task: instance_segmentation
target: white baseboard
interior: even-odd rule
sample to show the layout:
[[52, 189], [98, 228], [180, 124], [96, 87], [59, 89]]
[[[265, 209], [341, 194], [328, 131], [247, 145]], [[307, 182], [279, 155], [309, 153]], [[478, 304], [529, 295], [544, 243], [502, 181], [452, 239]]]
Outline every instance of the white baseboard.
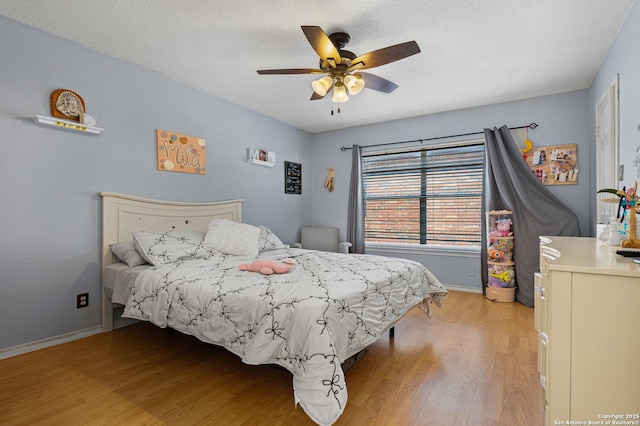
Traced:
[[10, 347], [4, 349], [0, 349], [0, 359], [8, 358], [30, 352], [68, 342], [97, 334], [102, 332], [102, 327], [100, 326], [93, 327], [68, 333], [61, 335], [43, 339]]
[[122, 328], [127, 326], [141, 322], [142, 321], [134, 319], [128, 318], [122, 318], [122, 317], [115, 320], [114, 321], [113, 328], [116, 329]]
[[482, 294], [482, 288], [470, 287], [457, 285], [445, 284], [443, 283], [444, 287], [448, 290], [452, 290], [456, 291], [467, 292], [473, 293]]
[[[4, 359], [45, 348], [90, 336], [102, 332], [102, 326], [93, 327], [61, 335], [35, 341], [3, 349], [0, 349], [0, 359]], [[475, 293], [482, 294], [482, 288], [473, 288], [464, 286], [448, 284], [444, 284], [445, 288], [449, 290]], [[138, 321], [127, 319], [121, 319], [115, 328], [121, 328], [137, 322]]]

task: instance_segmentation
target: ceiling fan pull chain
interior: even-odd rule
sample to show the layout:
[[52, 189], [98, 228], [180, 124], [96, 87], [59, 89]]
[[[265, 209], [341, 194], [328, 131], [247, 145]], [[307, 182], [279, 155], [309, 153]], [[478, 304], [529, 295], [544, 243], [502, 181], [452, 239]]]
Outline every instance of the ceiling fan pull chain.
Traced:
[[[331, 114], [333, 117], [334, 113], [334, 107], [335, 103], [333, 102], [332, 103]], [[340, 107], [340, 104], [338, 104], [337, 111], [337, 112], [339, 115], [341, 111]]]

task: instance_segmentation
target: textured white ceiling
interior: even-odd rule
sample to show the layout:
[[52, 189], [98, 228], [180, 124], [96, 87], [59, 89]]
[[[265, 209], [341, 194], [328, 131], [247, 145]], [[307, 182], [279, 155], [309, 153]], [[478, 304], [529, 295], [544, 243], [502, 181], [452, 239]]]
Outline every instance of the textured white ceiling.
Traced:
[[[0, 0], [0, 14], [111, 55], [153, 70], [174, 80], [311, 132], [317, 132], [383, 121], [588, 88], [635, 0], [277, 0]], [[341, 30], [351, 35], [351, 41], [346, 48], [359, 55], [394, 44], [415, 40], [422, 50], [420, 54], [367, 71], [397, 83], [400, 87], [390, 95], [365, 89], [341, 106], [341, 113], [332, 116], [330, 98], [310, 102], [312, 75], [258, 75], [255, 70], [277, 68], [314, 68], [318, 66], [318, 58], [300, 29], [300, 25], [319, 25], [328, 33]]]

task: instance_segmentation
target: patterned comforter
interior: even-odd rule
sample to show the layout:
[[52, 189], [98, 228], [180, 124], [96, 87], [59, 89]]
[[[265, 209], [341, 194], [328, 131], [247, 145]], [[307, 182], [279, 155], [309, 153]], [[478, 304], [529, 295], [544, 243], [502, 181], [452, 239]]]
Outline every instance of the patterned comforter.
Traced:
[[317, 424], [333, 424], [342, 413], [347, 400], [347, 392], [341, 363], [373, 342], [411, 308], [418, 304], [429, 314], [428, 299], [441, 307], [448, 293], [434, 275], [419, 263], [403, 259], [366, 255], [330, 253], [298, 249], [281, 249], [262, 252], [259, 258], [278, 260], [293, 258], [297, 264], [291, 273], [267, 276], [238, 269], [239, 264], [254, 260], [243, 257], [219, 254], [205, 260], [189, 260], [149, 268], [137, 278], [123, 316], [149, 321], [161, 327], [170, 327], [210, 343], [222, 346], [239, 356], [246, 364], [278, 364], [293, 373], [294, 399]]

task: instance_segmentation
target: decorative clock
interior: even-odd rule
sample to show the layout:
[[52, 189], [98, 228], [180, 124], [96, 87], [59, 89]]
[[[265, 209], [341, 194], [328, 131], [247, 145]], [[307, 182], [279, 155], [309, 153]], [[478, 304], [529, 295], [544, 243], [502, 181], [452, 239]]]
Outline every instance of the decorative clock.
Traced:
[[85, 105], [84, 101], [80, 95], [68, 89], [58, 89], [51, 93], [50, 103], [52, 116], [65, 119], [79, 122], [81, 116], [85, 111]]

